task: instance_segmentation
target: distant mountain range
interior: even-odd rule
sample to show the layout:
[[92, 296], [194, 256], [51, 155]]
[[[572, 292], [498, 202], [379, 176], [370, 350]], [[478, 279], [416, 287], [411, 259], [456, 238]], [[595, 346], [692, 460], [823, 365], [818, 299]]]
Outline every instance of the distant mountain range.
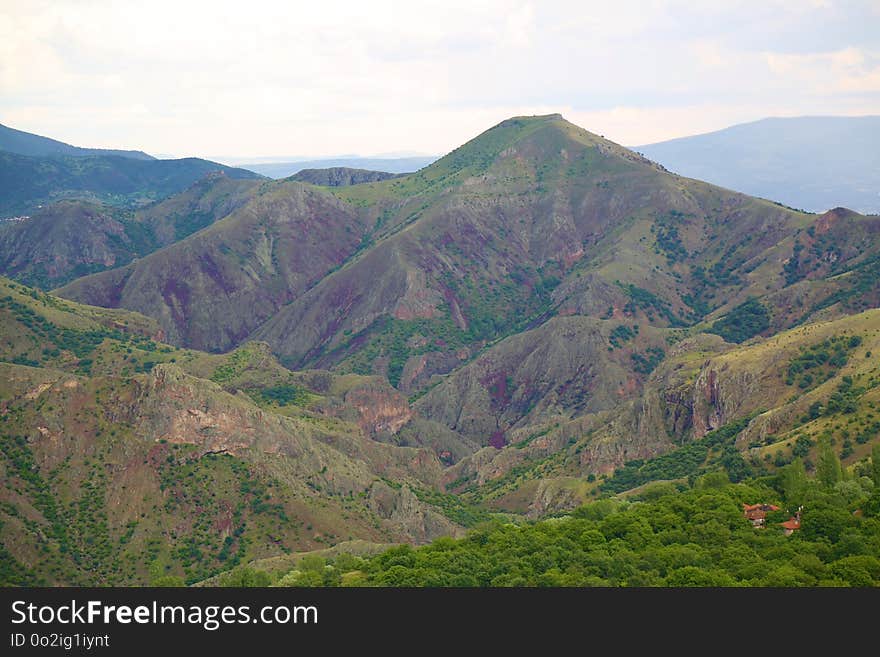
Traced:
[[288, 177], [306, 169], [346, 168], [367, 170], [394, 173], [409, 173], [417, 171], [437, 160], [437, 156], [421, 156], [417, 157], [383, 158], [334, 158], [273, 163], [263, 163], [243, 164], [239, 166], [268, 177], [278, 179]]
[[0, 124], [0, 151], [7, 151], [23, 155], [40, 157], [49, 156], [59, 156], [82, 157], [98, 155], [112, 155], [142, 160], [152, 160], [156, 159], [143, 151], [85, 148], [70, 145], [53, 139], [14, 129]]
[[837, 206], [843, 206], [865, 213], [880, 213], [880, 116], [857, 117], [820, 117], [770, 118], [734, 126], [715, 132], [634, 147], [639, 152], [677, 173], [812, 212], [821, 212]]
[[33, 214], [42, 207], [60, 200], [83, 200], [106, 203], [118, 207], [139, 207], [182, 191], [207, 174], [218, 171], [233, 179], [259, 179], [260, 175], [251, 171], [197, 158], [159, 160], [139, 151], [114, 151], [78, 148], [47, 138], [4, 127], [0, 131], [0, 218]]

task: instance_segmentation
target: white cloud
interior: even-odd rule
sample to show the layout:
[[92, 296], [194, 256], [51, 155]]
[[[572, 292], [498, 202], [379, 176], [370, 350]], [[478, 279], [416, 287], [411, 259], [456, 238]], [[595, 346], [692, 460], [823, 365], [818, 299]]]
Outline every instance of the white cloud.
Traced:
[[211, 2], [26, 1], [6, 0], [0, 7], [0, 121], [74, 143], [181, 154], [304, 155], [402, 150], [443, 153], [509, 115], [560, 111], [586, 128], [629, 144], [643, 143], [775, 114], [880, 113], [880, 57], [869, 24], [879, 16], [869, 7], [850, 16], [834, 2], [687, 2], [676, 0], [596, 2], [503, 0], [473, 1], [279, 2], [215, 0]]
[[880, 92], [880, 50], [872, 51], [850, 47], [838, 51], [823, 53], [796, 54], [766, 53], [765, 57], [769, 68], [780, 80], [784, 80], [789, 84], [807, 85], [812, 92], [829, 94], [842, 93], [865, 93]]

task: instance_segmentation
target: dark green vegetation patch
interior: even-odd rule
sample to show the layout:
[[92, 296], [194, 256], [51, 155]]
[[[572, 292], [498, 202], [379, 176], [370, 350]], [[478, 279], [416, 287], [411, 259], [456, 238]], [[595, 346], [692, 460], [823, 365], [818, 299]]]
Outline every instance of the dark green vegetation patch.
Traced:
[[713, 323], [709, 331], [721, 336], [726, 342], [741, 343], [761, 333], [769, 328], [769, 314], [767, 310], [758, 300], [753, 298], [734, 308], [724, 317]]

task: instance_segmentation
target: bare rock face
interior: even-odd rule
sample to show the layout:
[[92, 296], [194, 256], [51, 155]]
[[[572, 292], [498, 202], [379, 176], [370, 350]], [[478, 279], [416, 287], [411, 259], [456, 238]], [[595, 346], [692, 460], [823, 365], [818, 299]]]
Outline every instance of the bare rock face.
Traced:
[[406, 320], [432, 318], [438, 314], [438, 308], [443, 302], [442, 294], [428, 287], [426, 273], [416, 270], [408, 270], [406, 274], [406, 289], [404, 295], [398, 302], [393, 312], [393, 316], [397, 319]]
[[280, 454], [302, 460], [304, 468], [321, 470], [320, 458], [305, 444], [313, 439], [314, 432], [294, 433], [286, 426], [288, 418], [266, 413], [245, 399], [224, 392], [216, 384], [188, 376], [176, 365], [164, 364], [156, 367], [145, 385], [141, 385], [131, 404], [132, 421], [143, 434], [152, 436], [158, 441], [197, 445], [211, 452], [225, 452], [235, 455], [252, 448], [268, 454]]
[[463, 533], [462, 529], [440, 514], [420, 502], [408, 485], [404, 484], [398, 489], [393, 488], [378, 480], [370, 490], [370, 506], [379, 517], [387, 519], [403, 533], [414, 538], [417, 542], [424, 543], [441, 536], [458, 536]]
[[757, 398], [761, 393], [761, 379], [754, 372], [733, 369], [726, 363], [716, 370], [714, 364], [707, 363], [694, 385], [693, 401], [694, 409], [692, 424], [692, 438], [697, 439], [703, 437], [706, 433], [719, 428], [736, 417], [743, 415], [745, 401]]
[[552, 512], [561, 512], [573, 509], [583, 503], [572, 489], [559, 486], [556, 480], [542, 480], [539, 484], [534, 497], [527, 510], [527, 516], [531, 518], [538, 518]]
[[[248, 451], [285, 457], [287, 475], [304, 479], [317, 478], [328, 491], [346, 495], [366, 489], [378, 474], [396, 478], [413, 477], [428, 486], [439, 480], [441, 467], [438, 457], [425, 449], [396, 447], [376, 442], [363, 434], [332, 433], [304, 420], [270, 413], [256, 407], [246, 395], [231, 395], [212, 382], [186, 375], [177, 365], [164, 364], [156, 366], [145, 383], [134, 382], [135, 389], [130, 398], [115, 400], [111, 406], [124, 409], [111, 419], [132, 423], [142, 436], [158, 442], [198, 445], [205, 452], [241, 455]], [[389, 421], [378, 413], [378, 424]]]
[[376, 385], [359, 387], [348, 392], [344, 398], [346, 406], [350, 406], [356, 409], [359, 415], [358, 423], [367, 435], [375, 436], [379, 434], [395, 434], [412, 419], [413, 413], [405, 397], [399, 392], [387, 385]]

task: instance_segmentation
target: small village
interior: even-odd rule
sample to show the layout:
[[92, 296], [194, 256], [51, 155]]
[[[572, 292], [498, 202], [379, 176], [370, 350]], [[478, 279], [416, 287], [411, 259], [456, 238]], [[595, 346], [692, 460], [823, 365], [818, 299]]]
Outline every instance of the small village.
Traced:
[[[743, 503], [743, 514], [751, 523], [754, 528], [766, 529], [766, 517], [768, 513], [780, 511], [779, 507], [775, 505], [763, 503], [754, 504], [750, 505]], [[785, 536], [789, 536], [800, 529], [802, 508], [801, 506], [793, 517], [791, 517], [786, 521], [778, 523], [782, 528]]]

